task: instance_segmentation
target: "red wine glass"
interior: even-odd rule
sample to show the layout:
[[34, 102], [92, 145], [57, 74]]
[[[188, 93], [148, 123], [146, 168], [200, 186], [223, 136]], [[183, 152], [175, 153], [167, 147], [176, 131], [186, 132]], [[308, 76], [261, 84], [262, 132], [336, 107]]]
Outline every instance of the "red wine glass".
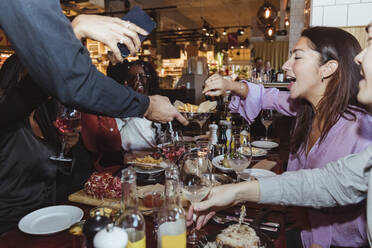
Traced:
[[61, 104], [59, 104], [58, 108], [57, 117], [54, 124], [61, 134], [62, 139], [61, 142], [61, 150], [59, 154], [59, 155], [50, 156], [49, 159], [57, 161], [70, 162], [72, 161], [72, 159], [67, 157], [66, 158], [64, 154], [65, 150], [65, 143], [64, 136], [63, 134], [67, 133], [71, 133], [80, 125], [81, 121], [81, 113], [78, 111], [74, 109], [67, 107], [66, 107]]

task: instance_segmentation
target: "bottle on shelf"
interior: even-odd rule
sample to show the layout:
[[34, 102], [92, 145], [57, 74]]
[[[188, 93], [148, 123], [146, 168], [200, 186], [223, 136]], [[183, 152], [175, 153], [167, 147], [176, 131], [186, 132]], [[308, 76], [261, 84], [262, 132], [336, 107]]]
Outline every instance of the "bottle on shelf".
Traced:
[[131, 166], [129, 168], [122, 170], [122, 189], [121, 214], [117, 221], [116, 220], [116, 225], [122, 228], [127, 232], [128, 236], [128, 248], [145, 248], [146, 246], [145, 220], [142, 214], [138, 209], [138, 204], [136, 178], [136, 174], [135, 170]]
[[179, 173], [177, 167], [172, 166], [165, 169], [165, 175], [166, 178], [165, 183], [165, 201], [159, 213], [158, 221], [157, 240], [158, 244], [157, 248], [173, 248], [175, 247], [186, 248], [186, 228], [185, 213], [180, 202], [180, 196]]

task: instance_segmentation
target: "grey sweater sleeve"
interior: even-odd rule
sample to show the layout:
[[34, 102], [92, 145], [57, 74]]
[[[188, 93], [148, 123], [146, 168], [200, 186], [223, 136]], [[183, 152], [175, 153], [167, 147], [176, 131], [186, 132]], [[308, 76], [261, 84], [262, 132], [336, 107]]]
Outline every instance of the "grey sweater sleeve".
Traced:
[[372, 163], [372, 146], [358, 154], [350, 155], [341, 159], [336, 162], [329, 163], [325, 168], [317, 169], [310, 169], [293, 172], [287, 172], [275, 177], [265, 178], [259, 179], [260, 191], [260, 203], [303, 206], [311, 206], [316, 208], [327, 207], [331, 207], [337, 205], [344, 205], [358, 203], [367, 197], [367, 193], [370, 170]]

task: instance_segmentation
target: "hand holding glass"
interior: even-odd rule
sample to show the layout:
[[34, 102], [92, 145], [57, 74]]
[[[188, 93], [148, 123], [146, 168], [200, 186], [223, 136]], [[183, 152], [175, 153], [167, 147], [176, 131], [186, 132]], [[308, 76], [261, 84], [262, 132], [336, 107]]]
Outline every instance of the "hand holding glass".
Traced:
[[76, 128], [80, 125], [81, 117], [81, 113], [78, 111], [74, 109], [66, 107], [62, 104], [58, 104], [57, 117], [54, 124], [59, 131], [62, 135], [61, 136], [62, 141], [61, 142], [61, 151], [58, 156], [53, 156], [49, 157], [51, 160], [67, 162], [71, 162], [73, 160], [72, 159], [64, 156], [65, 146], [64, 133], [69, 133], [74, 132], [75, 128]]
[[[183, 196], [187, 199], [192, 203], [199, 202], [205, 198], [209, 193], [212, 187], [211, 172], [207, 154], [199, 152], [192, 152], [185, 155], [184, 163], [181, 169], [181, 179]], [[192, 230], [188, 234], [188, 238], [187, 242], [190, 244], [196, 244], [200, 238], [204, 234], [195, 228], [195, 221]]]

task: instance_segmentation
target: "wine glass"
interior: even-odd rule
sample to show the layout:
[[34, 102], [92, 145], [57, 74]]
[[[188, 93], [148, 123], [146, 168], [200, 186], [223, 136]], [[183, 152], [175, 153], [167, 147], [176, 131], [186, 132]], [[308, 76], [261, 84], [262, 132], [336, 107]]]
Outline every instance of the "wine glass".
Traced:
[[170, 160], [171, 162], [176, 163], [177, 163], [179, 159], [183, 154], [185, 151], [185, 144], [183, 138], [182, 132], [179, 130], [173, 130], [172, 126], [170, 125], [168, 129], [164, 131], [162, 135], [161, 136], [161, 140], [162, 144], [161, 149], [166, 158]]
[[265, 127], [266, 132], [265, 133], [265, 138], [264, 140], [268, 141], [268, 129], [271, 124], [272, 124], [273, 118], [273, 110], [265, 109], [263, 109], [261, 115], [261, 122]]
[[64, 156], [65, 146], [64, 133], [70, 133], [74, 132], [74, 129], [78, 127], [80, 125], [81, 121], [81, 113], [78, 111], [72, 108], [67, 107], [59, 103], [58, 106], [57, 113], [57, 117], [54, 123], [54, 124], [61, 134], [61, 150], [59, 154], [59, 155], [50, 156], [49, 159], [56, 161], [70, 162], [73, 160], [72, 159]]
[[[204, 152], [196, 151], [185, 154], [182, 167], [181, 166], [180, 181], [182, 186], [182, 190], [183, 196], [193, 204], [194, 203], [202, 201], [209, 193], [212, 187], [212, 182], [211, 167], [209, 163], [208, 155]], [[201, 230], [196, 230], [195, 221], [192, 228], [188, 234], [187, 243], [193, 245], [197, 243], [206, 234]], [[196, 215], [194, 215], [194, 219], [196, 219]]]
[[252, 150], [250, 142], [245, 138], [247, 137], [243, 137], [239, 134], [234, 134], [232, 137], [231, 146], [231, 150], [229, 154], [227, 156], [227, 162], [230, 167], [234, 170], [237, 176], [237, 182], [240, 182], [241, 176], [241, 175], [246, 168], [251, 164], [252, 158]]

